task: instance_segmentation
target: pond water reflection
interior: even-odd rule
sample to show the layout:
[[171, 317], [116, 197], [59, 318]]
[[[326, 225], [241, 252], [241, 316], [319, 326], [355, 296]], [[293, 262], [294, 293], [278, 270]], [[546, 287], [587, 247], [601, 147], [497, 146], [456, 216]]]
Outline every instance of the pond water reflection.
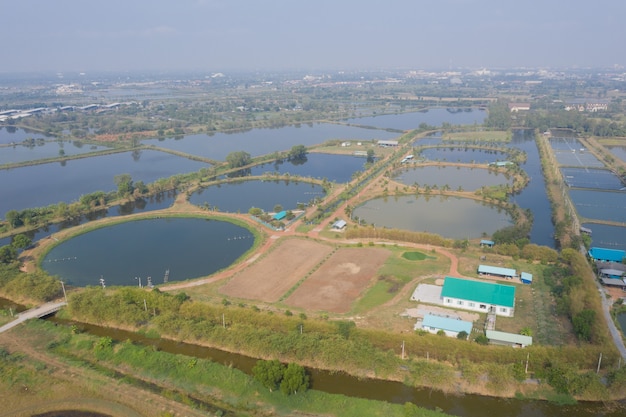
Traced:
[[448, 238], [461, 239], [469, 239], [481, 237], [484, 233], [490, 235], [497, 230], [512, 224], [510, 217], [504, 210], [474, 200], [436, 195], [428, 196], [395, 196], [370, 200], [353, 210], [353, 215], [369, 224], [373, 224], [377, 227], [382, 227], [435, 233]]
[[306, 204], [316, 198], [324, 197], [324, 189], [319, 185], [291, 180], [251, 180], [227, 183], [211, 186], [195, 192], [190, 196], [189, 201], [193, 204], [225, 212], [238, 213], [247, 213], [251, 207], [259, 208], [267, 212], [272, 212], [277, 204], [285, 210], [295, 210], [299, 203]]
[[70, 202], [78, 200], [81, 195], [97, 191], [109, 192], [116, 189], [114, 177], [122, 173], [130, 174], [133, 180], [148, 183], [182, 173], [196, 172], [208, 164], [153, 150], [144, 150], [137, 153], [127, 152], [68, 161], [65, 165], [57, 163], [44, 164], [8, 170], [0, 170], [0, 217], [4, 218], [9, 210], [20, 210], [33, 207], [41, 207], [60, 202]]
[[139, 277], [143, 285], [147, 285], [147, 277], [151, 277], [154, 285], [163, 284], [166, 271], [170, 271], [167, 281], [179, 281], [209, 275], [232, 264], [239, 257], [251, 248], [254, 243], [254, 235], [247, 229], [229, 222], [197, 218], [159, 218], [126, 222], [98, 229], [79, 235], [59, 244], [48, 253], [42, 262], [42, 266], [49, 274], [59, 276], [69, 285], [76, 286], [99, 285], [99, 279], [103, 277], [107, 285], [120, 285], [124, 286], [139, 285]]
[[178, 139], [154, 139], [141, 141], [142, 143], [217, 160], [224, 161], [229, 153], [243, 150], [254, 157], [280, 151], [288, 151], [295, 145], [301, 145], [310, 146], [320, 144], [332, 139], [349, 140], [371, 140], [396, 138], [398, 134], [383, 130], [367, 129], [336, 124], [321, 123], [319, 124], [305, 124], [297, 126], [287, 126], [276, 129], [255, 129], [242, 132], [188, 135]]
[[56, 158], [62, 156], [70, 156], [77, 155], [109, 149], [108, 147], [96, 145], [87, 145], [77, 141], [73, 142], [53, 141], [44, 142], [43, 141], [30, 145], [26, 145], [20, 144], [12, 146], [6, 146], [0, 147], [0, 165], [6, 164], [10, 164], [49, 158]]
[[443, 186], [448, 185], [450, 189], [456, 190], [460, 187], [464, 190], [473, 190], [481, 188], [483, 186], [491, 186], [507, 184], [512, 184], [513, 180], [512, 178], [507, 179], [505, 175], [491, 170], [480, 168], [473, 168], [456, 166], [436, 166], [414, 167], [410, 167], [403, 168], [394, 179], [406, 185], [412, 185], [417, 184], [421, 186], [427, 185], [431, 186], [436, 185], [440, 188]]

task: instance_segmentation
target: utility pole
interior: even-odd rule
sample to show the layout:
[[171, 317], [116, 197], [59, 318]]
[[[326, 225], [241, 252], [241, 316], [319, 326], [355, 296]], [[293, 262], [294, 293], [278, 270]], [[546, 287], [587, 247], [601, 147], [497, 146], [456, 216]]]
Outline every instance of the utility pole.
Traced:
[[596, 374], [597, 372], [598, 374], [600, 369], [602, 357], [602, 353], [600, 353], [598, 362]]
[[145, 297], [143, 300], [144, 305], [144, 309], [147, 313], [147, 305]]
[[223, 328], [225, 329], [225, 316], [223, 312], [222, 317]]
[[64, 283], [63, 281], [60, 281], [62, 286], [62, 289], [64, 297], [65, 303], [67, 303], [68, 302], [65, 288]]
[[405, 355], [405, 342], [403, 339], [402, 346], [402, 353], [401, 357], [404, 361]]
[[138, 284], [139, 288], [142, 288], [141, 277], [135, 277], [135, 280], [138, 280]]

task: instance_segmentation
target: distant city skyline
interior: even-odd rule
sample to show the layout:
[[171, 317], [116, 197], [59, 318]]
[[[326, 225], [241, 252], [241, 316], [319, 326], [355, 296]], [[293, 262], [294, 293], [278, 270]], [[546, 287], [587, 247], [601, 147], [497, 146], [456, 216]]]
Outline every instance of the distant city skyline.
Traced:
[[286, 70], [371, 70], [401, 68], [443, 69], [448, 68], [521, 68], [622, 67], [626, 65], [623, 41], [626, 37], [626, 26], [622, 22], [626, 12], [626, 2], [619, 0], [582, 1], [532, 0], [517, 2], [498, 0], [388, 0], [384, 2], [365, 0], [349, 0], [304, 2], [281, 0], [183, 0], [179, 1], [147, 0], [92, 2], [77, 0], [48, 0], [8, 1], [0, 0], [0, 8], [4, 17], [0, 30], [3, 46], [0, 73], [55, 71], [131, 71], [154, 70], [172, 71], [189, 70], [215, 71]]

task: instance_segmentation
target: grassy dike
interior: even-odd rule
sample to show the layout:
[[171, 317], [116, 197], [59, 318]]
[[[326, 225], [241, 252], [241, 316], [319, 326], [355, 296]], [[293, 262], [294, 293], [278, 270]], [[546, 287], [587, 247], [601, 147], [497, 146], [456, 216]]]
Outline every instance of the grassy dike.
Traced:
[[[145, 391], [165, 398], [193, 409], [204, 411], [205, 415], [238, 416], [298, 416], [303, 415], [348, 416], [411, 416], [438, 417], [447, 415], [436, 411], [421, 409], [412, 404], [400, 405], [323, 393], [313, 390], [287, 396], [278, 391], [270, 392], [249, 376], [236, 369], [206, 360], [160, 352], [150, 346], [139, 346], [129, 342], [113, 343], [107, 338], [100, 338], [86, 334], [78, 334], [70, 328], [43, 321], [32, 321], [9, 334], [13, 341], [43, 354], [35, 360], [19, 352], [4, 354], [0, 366], [0, 389], [6, 404], [16, 408], [33, 401], [32, 395], [24, 392], [39, 393], [46, 392], [47, 402], [64, 404], [66, 410], [72, 407], [71, 395], [74, 399], [76, 407], [88, 407], [90, 403], [98, 404], [98, 410], [115, 416], [130, 415], [119, 410], [125, 407], [133, 408], [139, 415], [155, 415], [143, 401], [125, 404], [111, 403], [108, 410], [105, 401], [107, 392], [88, 382], [74, 392], [62, 389], [55, 398], [51, 387], [63, 385], [67, 381], [58, 381], [51, 362], [61, 360], [65, 368], [62, 373], [80, 376], [97, 372], [99, 384], [120, 386], [122, 390]], [[179, 415], [164, 410], [159, 416]], [[4, 335], [0, 340], [0, 345], [4, 345]], [[12, 413], [11, 408], [2, 411]]]

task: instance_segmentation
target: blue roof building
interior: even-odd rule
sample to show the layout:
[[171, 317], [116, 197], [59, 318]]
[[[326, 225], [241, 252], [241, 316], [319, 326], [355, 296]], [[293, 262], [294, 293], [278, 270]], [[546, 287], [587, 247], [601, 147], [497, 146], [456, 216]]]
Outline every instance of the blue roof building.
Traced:
[[521, 272], [521, 282], [525, 284], [532, 284], [533, 279], [533, 275], [529, 273], [523, 272]]
[[283, 211], [276, 213], [273, 217], [274, 220], [281, 220], [286, 217], [287, 213], [286, 211]]
[[487, 240], [483, 239], [480, 242], [480, 246], [483, 247], [481, 246], [493, 247], [495, 244], [495, 242], [491, 240]]
[[471, 332], [473, 324], [470, 322], [457, 319], [438, 316], [429, 313], [424, 316], [422, 323], [422, 329], [435, 334], [442, 330], [443, 330], [448, 337], [456, 337], [460, 332], [465, 331], [468, 336]]
[[621, 263], [625, 259], [626, 253], [624, 250], [606, 249], [608, 248], [591, 247], [588, 252], [589, 257], [594, 261], [616, 262]]

